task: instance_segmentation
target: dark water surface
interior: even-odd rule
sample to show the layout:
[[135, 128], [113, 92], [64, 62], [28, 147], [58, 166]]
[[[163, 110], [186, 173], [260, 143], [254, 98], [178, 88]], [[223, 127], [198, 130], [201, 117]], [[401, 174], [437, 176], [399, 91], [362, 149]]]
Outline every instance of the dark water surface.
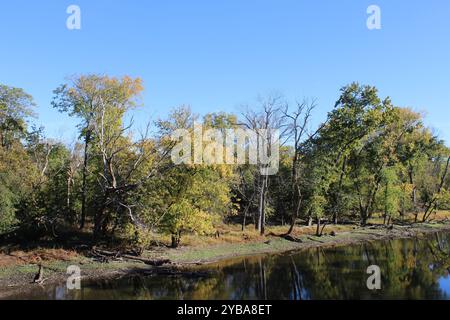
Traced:
[[[207, 276], [196, 277], [180, 276], [134, 276], [118, 280], [105, 280], [88, 283], [82, 282], [82, 290], [67, 290], [65, 285], [37, 287], [30, 292], [12, 298], [25, 299], [448, 299], [450, 295], [450, 233], [441, 233], [418, 239], [396, 240], [328, 249], [309, 249], [301, 252], [257, 257], [241, 258], [199, 268], [199, 270], [209, 272]], [[379, 265], [381, 272], [381, 290], [368, 290], [366, 283], [368, 277], [367, 268], [371, 265]]]

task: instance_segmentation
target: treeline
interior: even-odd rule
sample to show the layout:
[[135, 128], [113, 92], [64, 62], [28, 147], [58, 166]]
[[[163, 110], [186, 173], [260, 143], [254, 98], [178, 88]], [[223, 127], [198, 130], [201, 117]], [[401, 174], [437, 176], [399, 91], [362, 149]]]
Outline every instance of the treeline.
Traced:
[[[144, 249], [156, 234], [164, 233], [171, 236], [173, 247], [178, 246], [183, 235], [189, 233], [215, 236], [217, 226], [223, 223], [241, 223], [243, 229], [251, 223], [263, 234], [266, 224], [286, 224], [286, 233], [291, 233], [297, 223], [317, 224], [317, 235], [321, 235], [325, 224], [347, 221], [359, 222], [364, 226], [375, 213], [381, 213], [387, 225], [399, 221], [429, 221], [438, 209], [450, 209], [449, 149], [423, 124], [421, 115], [409, 109], [392, 106], [391, 100], [379, 98], [376, 88], [355, 83], [341, 89], [340, 96], [325, 122], [315, 129], [310, 128], [316, 102], [306, 100], [290, 107], [281, 97], [268, 97], [239, 115], [220, 113], [207, 114], [201, 118], [186, 107], [176, 108], [167, 118], [150, 123], [139, 131], [128, 116], [132, 109], [141, 107], [142, 83], [140, 79], [87, 75], [73, 78], [55, 90], [52, 106], [60, 111], [78, 119], [79, 139], [70, 145], [45, 137], [42, 129], [28, 125], [35, 105], [32, 97], [21, 89], [0, 85], [0, 234], [26, 233], [28, 237], [58, 237], [59, 230], [70, 228], [92, 233], [93, 239], [98, 240], [113, 235]], [[223, 130], [240, 128], [259, 129], [279, 129], [281, 143], [279, 169], [276, 175], [262, 175], [261, 165], [245, 164], [234, 165], [222, 164], [174, 164], [170, 156], [176, 143], [170, 136], [176, 129], [194, 129], [194, 123], [201, 123], [203, 127]]]

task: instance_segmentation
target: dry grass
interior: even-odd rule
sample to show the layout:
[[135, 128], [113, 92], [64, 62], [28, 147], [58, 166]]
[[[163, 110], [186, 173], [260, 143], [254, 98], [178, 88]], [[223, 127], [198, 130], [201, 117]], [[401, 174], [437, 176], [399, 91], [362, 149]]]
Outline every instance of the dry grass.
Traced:
[[[266, 226], [266, 236], [260, 235], [253, 225], [247, 225], [243, 232], [241, 226], [236, 224], [231, 225], [223, 224], [216, 227], [220, 234], [218, 238], [214, 236], [202, 236], [193, 234], [183, 236], [181, 246], [186, 247], [200, 248], [223, 244], [236, 244], [262, 242], [267, 240], [270, 236], [279, 236], [284, 234], [289, 230], [289, 225], [281, 226]], [[338, 233], [351, 231], [357, 224], [334, 225], [330, 224], [324, 228], [324, 235], [332, 233], [330, 232]], [[310, 227], [297, 225], [292, 234], [293, 237], [300, 237], [306, 235], [314, 235], [316, 232], [316, 225]], [[430, 217], [436, 221], [450, 219], [450, 211], [438, 211]], [[381, 214], [375, 214], [368, 222], [375, 225], [382, 225], [384, 220]], [[155, 241], [161, 244], [170, 245], [170, 236], [158, 235]], [[410, 223], [414, 222], [414, 216], [408, 215], [404, 221]], [[422, 215], [424, 214], [419, 214], [419, 222]]]
[[[259, 232], [255, 229], [254, 225], [247, 225], [245, 230], [242, 231], [241, 225], [230, 225], [222, 224], [216, 228], [218, 229], [220, 235], [219, 237], [213, 236], [205, 236], [192, 234], [188, 234], [182, 237], [181, 246], [184, 247], [201, 248], [224, 244], [243, 244], [248, 243], [263, 242], [274, 236], [280, 236], [286, 234], [289, 229], [289, 225], [281, 226], [267, 226], [266, 231], [264, 236], [261, 236]], [[306, 227], [308, 226], [297, 226], [291, 236], [298, 237], [305, 235], [314, 235], [316, 232], [316, 226]], [[327, 225], [324, 230], [324, 234], [328, 234], [332, 231], [337, 233], [351, 230], [354, 226], [352, 225]], [[170, 243], [170, 237], [166, 235], [157, 235], [154, 242], [168, 246]]]
[[36, 249], [28, 252], [22, 251], [17, 251], [7, 254], [0, 254], [0, 267], [12, 265], [38, 264], [43, 262], [64, 261], [70, 261], [75, 259], [79, 256], [77, 252], [69, 250], [59, 249]]
[[[450, 220], [450, 211], [448, 211], [440, 210], [435, 212], [429, 217], [428, 221], [437, 221]], [[380, 213], [378, 214], [374, 214], [373, 216], [368, 222], [372, 224], [383, 224], [384, 219], [382, 214]], [[397, 219], [396, 218], [395, 223], [401, 223], [399, 222], [408, 223], [413, 223], [414, 221], [414, 215], [412, 214], [408, 214], [403, 219]], [[422, 211], [418, 216], [417, 221], [418, 222], [422, 222], [423, 215]]]

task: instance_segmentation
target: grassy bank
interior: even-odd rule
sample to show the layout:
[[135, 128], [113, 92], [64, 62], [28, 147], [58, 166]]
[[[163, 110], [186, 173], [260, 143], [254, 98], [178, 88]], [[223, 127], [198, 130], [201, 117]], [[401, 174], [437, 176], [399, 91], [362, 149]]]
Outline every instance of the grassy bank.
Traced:
[[240, 225], [222, 226], [220, 238], [208, 237], [184, 237], [184, 245], [177, 249], [167, 248], [168, 239], [162, 238], [158, 239], [159, 245], [143, 253], [142, 258], [156, 260], [171, 260], [161, 268], [149, 266], [141, 262], [124, 259], [116, 259], [112, 258], [105, 261], [100, 261], [79, 252], [60, 249], [35, 249], [28, 251], [16, 251], [0, 254], [0, 298], [5, 297], [12, 292], [24, 290], [37, 285], [32, 283], [33, 278], [38, 270], [38, 262], [43, 264], [45, 281], [42, 285], [60, 282], [64, 283], [67, 277], [66, 272], [68, 266], [77, 265], [81, 268], [83, 280], [91, 279], [122, 276], [136, 272], [158, 272], [169, 269], [175, 272], [182, 272], [194, 265], [205, 264], [227, 259], [254, 255], [271, 254], [297, 250], [303, 250], [311, 248], [340, 246], [372, 241], [413, 237], [444, 230], [450, 230], [450, 213], [441, 213], [435, 221], [428, 223], [397, 225], [387, 228], [381, 225], [380, 221], [374, 220], [370, 226], [364, 228], [352, 224], [332, 226], [327, 226], [324, 235], [320, 237], [314, 236], [315, 227], [297, 227], [289, 240], [281, 236], [286, 231], [287, 227], [269, 227], [266, 236], [261, 236], [250, 227], [245, 231], [241, 231]]

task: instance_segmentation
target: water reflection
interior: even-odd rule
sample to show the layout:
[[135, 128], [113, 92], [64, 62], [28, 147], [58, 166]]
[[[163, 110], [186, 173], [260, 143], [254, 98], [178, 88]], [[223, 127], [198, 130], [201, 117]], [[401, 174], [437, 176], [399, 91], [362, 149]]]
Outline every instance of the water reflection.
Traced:
[[[94, 283], [83, 284], [83, 289], [78, 291], [69, 291], [63, 286], [37, 288], [27, 294], [13, 298], [40, 299], [290, 299], [294, 300], [313, 299], [448, 299], [450, 295], [450, 280], [449, 276], [450, 264], [450, 233], [434, 234], [424, 239], [393, 240], [338, 248], [324, 249], [317, 248], [298, 253], [246, 258], [227, 261], [198, 269], [210, 271], [210, 275], [205, 277], [173, 277], [167, 276], [131, 277], [119, 280], [98, 281]], [[378, 265], [381, 269], [381, 290], [372, 291], [366, 288], [367, 272], [368, 265]]]

